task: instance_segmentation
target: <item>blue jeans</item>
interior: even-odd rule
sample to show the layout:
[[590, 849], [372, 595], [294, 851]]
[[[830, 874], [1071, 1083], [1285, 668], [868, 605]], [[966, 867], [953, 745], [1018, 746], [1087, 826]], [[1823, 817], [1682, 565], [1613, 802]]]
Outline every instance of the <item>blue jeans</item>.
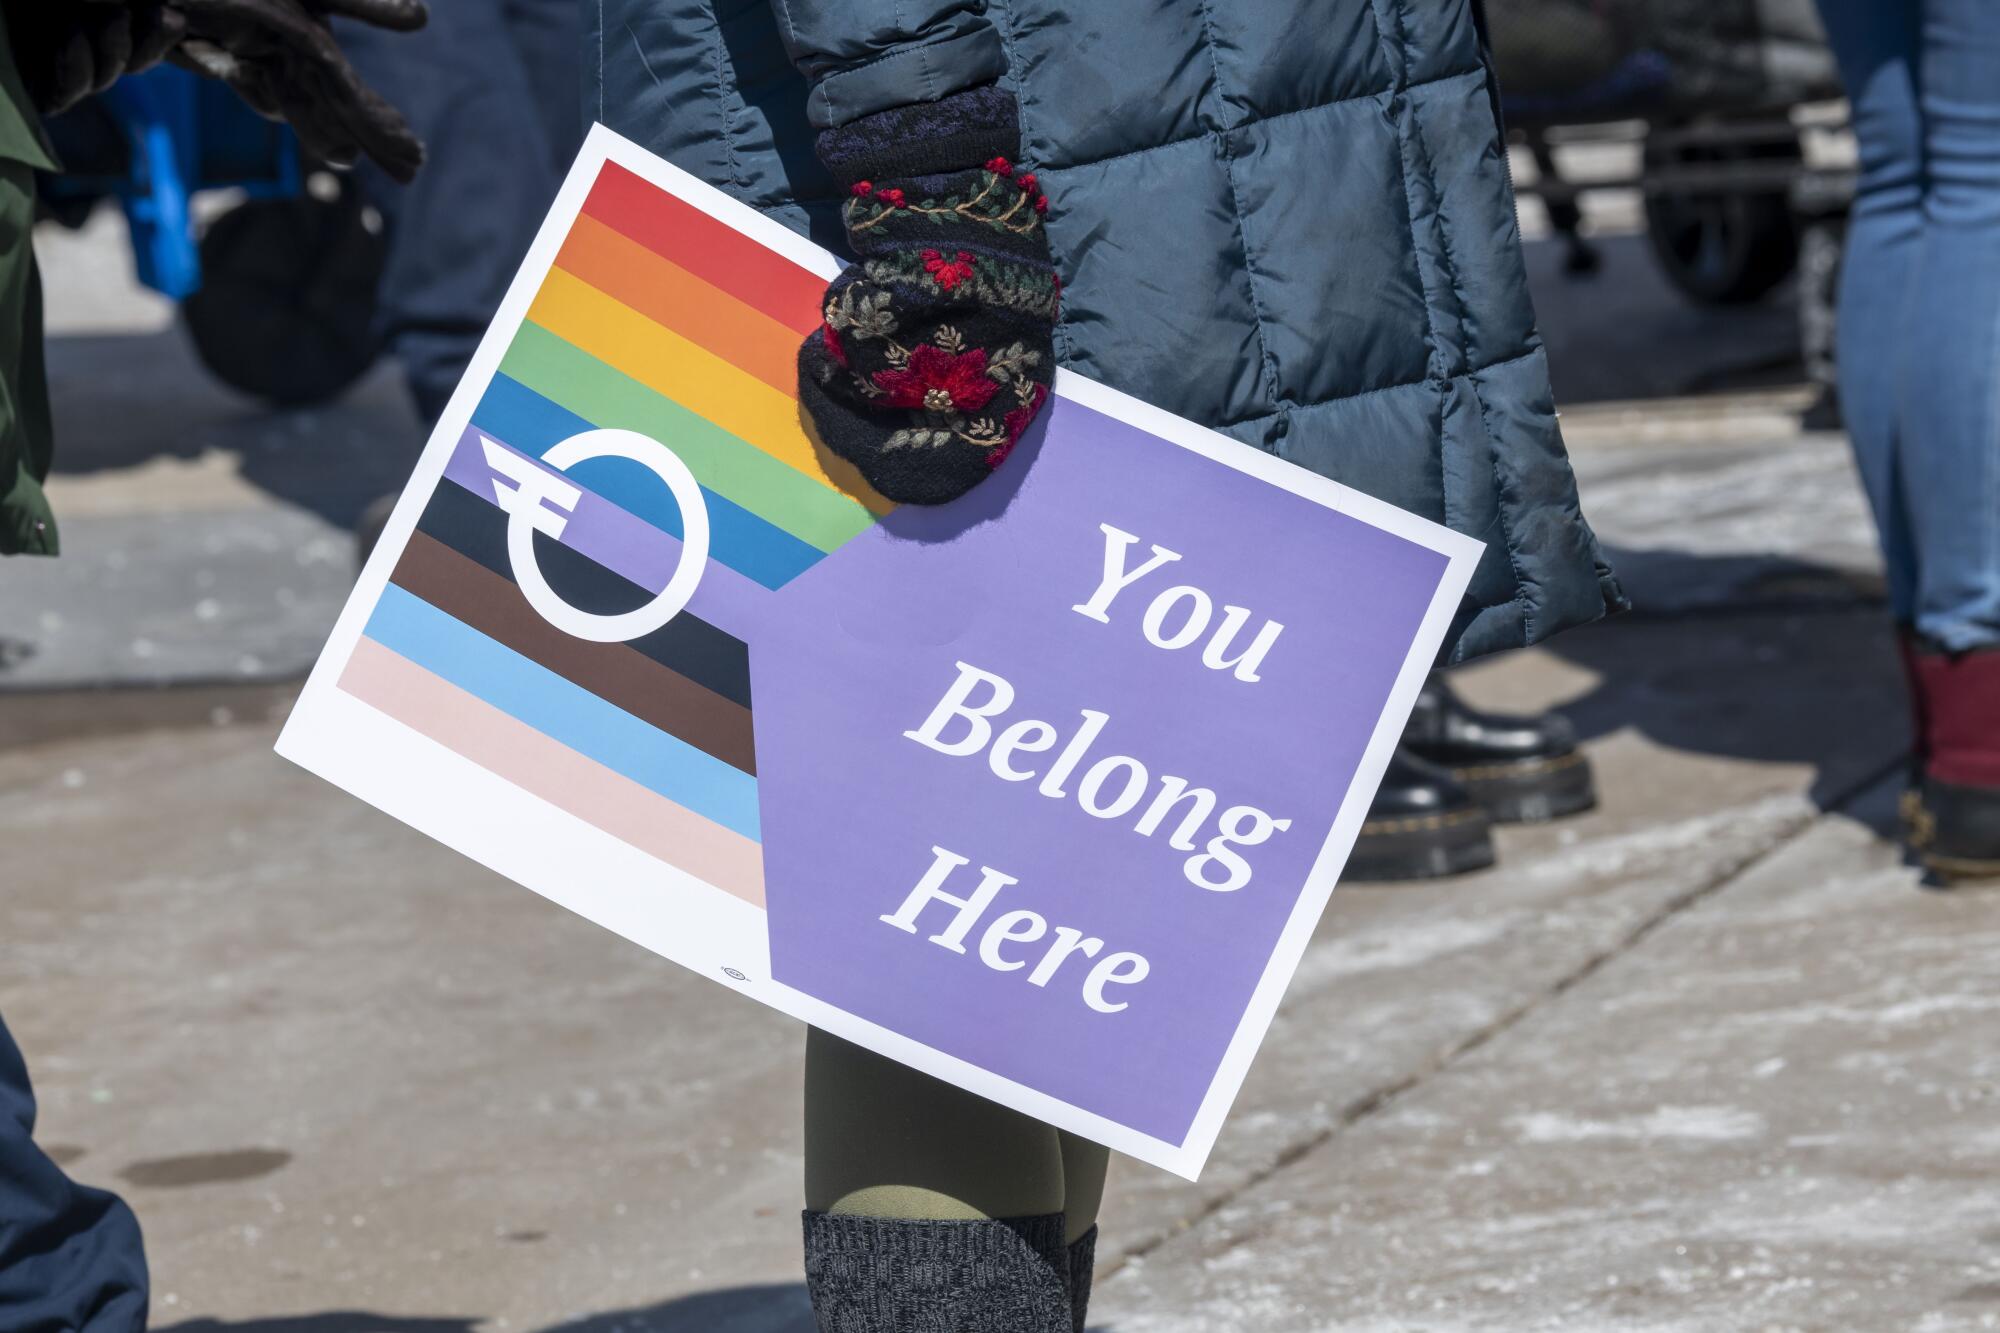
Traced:
[[0, 1328], [10, 1333], [143, 1333], [147, 1321], [148, 1273], [137, 1220], [115, 1195], [75, 1184], [33, 1141], [35, 1104], [25, 1064], [4, 1023], [0, 1023]]
[[1841, 397], [1862, 479], [1877, 518], [1895, 616], [1949, 651], [2000, 647], [2000, 0], [1818, 0], [1852, 103], [1860, 153], [1860, 180], [1846, 245], [1837, 348]]

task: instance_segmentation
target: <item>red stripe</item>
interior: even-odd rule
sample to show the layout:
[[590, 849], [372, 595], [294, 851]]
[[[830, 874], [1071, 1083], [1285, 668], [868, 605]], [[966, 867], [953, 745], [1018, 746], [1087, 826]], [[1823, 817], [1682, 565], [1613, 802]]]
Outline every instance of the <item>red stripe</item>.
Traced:
[[584, 205], [583, 212], [802, 335], [818, 327], [826, 281], [615, 163], [605, 162]]

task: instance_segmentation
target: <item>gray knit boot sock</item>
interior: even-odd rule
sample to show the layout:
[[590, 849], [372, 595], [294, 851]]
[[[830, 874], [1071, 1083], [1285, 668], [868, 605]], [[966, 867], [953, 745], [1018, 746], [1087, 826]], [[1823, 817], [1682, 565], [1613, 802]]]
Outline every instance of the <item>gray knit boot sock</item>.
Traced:
[[803, 1214], [807, 1286], [820, 1333], [1072, 1333], [1072, 1309], [1062, 1215], [980, 1221], [923, 1221], [826, 1214], [808, 1211]]
[[1095, 1249], [1098, 1236], [1098, 1227], [1093, 1225], [1086, 1233], [1068, 1246], [1068, 1265], [1073, 1328], [1073, 1333], [1085, 1333], [1087, 1315], [1093, 1282]]

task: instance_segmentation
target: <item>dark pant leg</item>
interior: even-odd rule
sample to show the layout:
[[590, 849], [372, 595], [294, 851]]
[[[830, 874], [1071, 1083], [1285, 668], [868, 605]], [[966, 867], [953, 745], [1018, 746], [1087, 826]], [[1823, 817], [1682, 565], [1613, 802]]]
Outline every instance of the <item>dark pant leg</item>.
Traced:
[[1058, 1213], [1064, 1209], [1063, 1155], [1054, 1128], [815, 1028], [808, 1035], [805, 1089], [806, 1206], [817, 1212], [925, 1220], [1034, 1217]]
[[1067, 1242], [1074, 1243], [1096, 1225], [1106, 1188], [1110, 1151], [1107, 1147], [1063, 1130], [1058, 1135], [1064, 1178], [1064, 1213]]
[[[416, 34], [386, 33], [357, 24], [343, 24], [340, 36], [360, 72], [403, 112], [427, 147], [427, 162], [411, 184], [402, 188], [371, 167], [359, 170], [364, 190], [385, 218], [390, 249], [378, 296], [384, 338], [403, 365], [419, 410], [428, 425], [442, 412], [554, 197], [575, 143], [551, 144], [550, 124], [575, 125], [578, 99], [554, 76], [534, 78], [510, 29], [507, 0], [455, 0], [432, 6], [429, 26]], [[567, 37], [541, 57], [574, 69], [578, 42]], [[546, 115], [537, 103], [543, 96], [561, 96], [564, 105]]]
[[583, 70], [581, 49], [585, 4], [577, 0], [504, 0], [507, 30], [529, 84], [532, 105], [542, 122], [545, 138], [557, 167], [565, 170], [580, 144], [587, 126], [581, 111]]
[[22, 1054], [0, 1021], [0, 1328], [9, 1333], [143, 1333], [148, 1312], [148, 1276], [138, 1223], [129, 1209], [115, 1195], [75, 1184], [34, 1143], [35, 1104]]

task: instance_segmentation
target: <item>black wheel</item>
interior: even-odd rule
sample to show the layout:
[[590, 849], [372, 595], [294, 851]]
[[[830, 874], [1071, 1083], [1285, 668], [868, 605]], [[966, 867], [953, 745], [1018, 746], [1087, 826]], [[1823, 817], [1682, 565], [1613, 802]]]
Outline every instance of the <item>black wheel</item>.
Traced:
[[1732, 305], [1757, 301], [1786, 279], [1798, 263], [1799, 238], [1782, 175], [1799, 157], [1796, 141], [1706, 144], [1688, 143], [1679, 135], [1665, 148], [1649, 139], [1645, 152], [1647, 174], [1671, 182], [1673, 173], [1749, 171], [1772, 177], [1772, 182], [1647, 192], [1645, 206], [1650, 247], [1665, 276], [1682, 293], [1701, 304]]
[[182, 303], [182, 313], [201, 361], [222, 381], [243, 392], [285, 406], [307, 405], [335, 397], [369, 369], [380, 350], [375, 330], [376, 290], [385, 259], [380, 220], [363, 205], [351, 181], [319, 174], [312, 191], [293, 198], [250, 200], [217, 218], [201, 240], [202, 287]]

